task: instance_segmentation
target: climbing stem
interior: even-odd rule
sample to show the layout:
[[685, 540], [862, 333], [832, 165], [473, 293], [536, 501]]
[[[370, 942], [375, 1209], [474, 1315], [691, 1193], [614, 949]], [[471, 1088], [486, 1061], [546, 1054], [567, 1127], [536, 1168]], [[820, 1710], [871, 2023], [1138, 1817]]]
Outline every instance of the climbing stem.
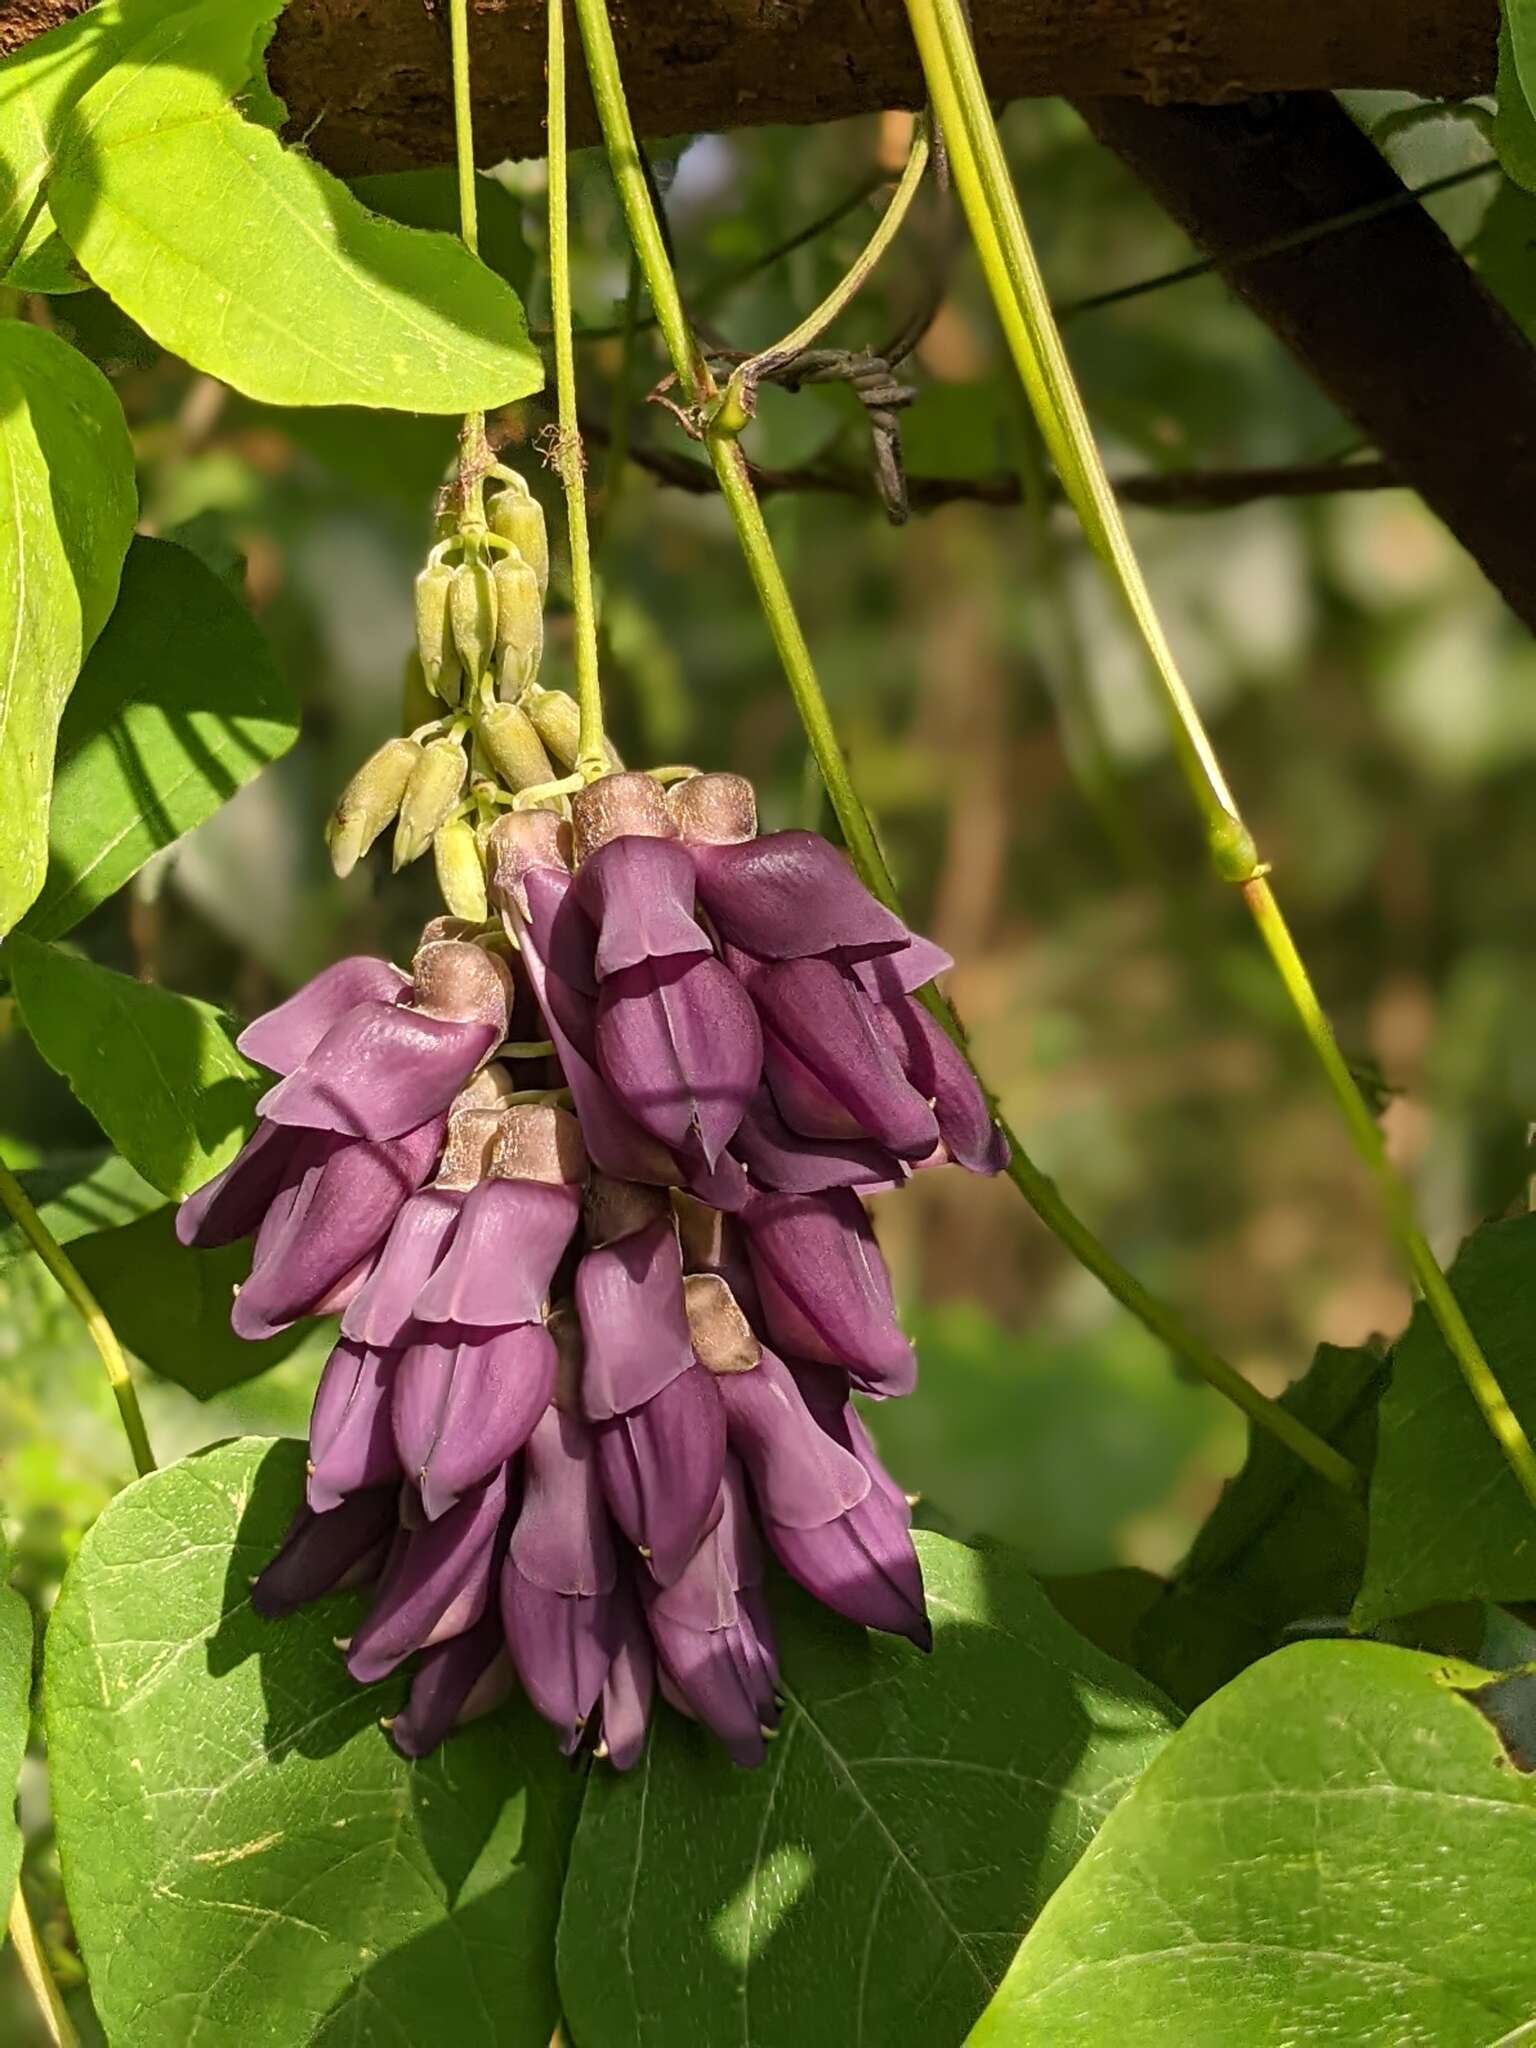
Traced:
[[[461, 239], [472, 253], [478, 253], [478, 229], [473, 138], [471, 76], [468, 21], [468, 0], [450, 0], [450, 56]], [[466, 415], [461, 428], [458, 480], [458, 508], [461, 521], [472, 530], [484, 528], [483, 479], [491, 458], [485, 435], [484, 413], [474, 412]]]
[[[707, 449], [814, 757], [848, 849], [865, 885], [890, 908], [900, 910], [895, 880], [852, 780], [742, 453], [727, 427], [718, 423], [705, 433]], [[1335, 1486], [1356, 1493], [1362, 1484], [1355, 1469], [1337, 1450], [1256, 1389], [1183, 1325], [1173, 1310], [1155, 1299], [1092, 1233], [1004, 1123], [1012, 1154], [1008, 1175], [1048, 1228], [1110, 1292], [1184, 1362]], [[631, 239], [682, 393], [700, 413], [718, 394], [691, 333], [628, 111], [605, 0], [574, 0], [604, 141]], [[949, 1003], [932, 988], [923, 997], [955, 1043], [965, 1050], [964, 1034]]]
[[80, 2048], [80, 2038], [68, 2014], [38, 1937], [19, 1881], [9, 1911], [8, 1928], [13, 1950], [48, 2037], [55, 2048]]
[[70, 1259], [48, 1229], [14, 1174], [0, 1161], [0, 1205], [10, 1214], [81, 1318], [101, 1358], [112, 1390], [139, 1476], [155, 1470], [156, 1466], [128, 1366], [111, 1324]]
[[570, 274], [565, 39], [563, 0], [548, 0], [547, 86], [548, 96], [548, 249], [557, 404], [553, 462], [564, 488], [567, 510], [574, 626], [576, 691], [580, 713], [577, 771], [585, 782], [606, 773], [608, 767], [599, 671], [595, 603], [585, 487], [585, 459], [577, 416]]
[[1062, 485], [1145, 646], [1175, 750], [1219, 875], [1239, 886], [1342, 1114], [1352, 1142], [1378, 1188], [1387, 1222], [1493, 1435], [1527, 1495], [1536, 1505], [1536, 1456], [1421, 1232], [1407, 1187], [1389, 1161], [1378, 1129], [1337, 1045], [1210, 741], [1168, 645], [1098, 451], [1054, 318], [983, 83], [961, 0], [905, 0], [930, 97], [988, 286], [1014, 362]]

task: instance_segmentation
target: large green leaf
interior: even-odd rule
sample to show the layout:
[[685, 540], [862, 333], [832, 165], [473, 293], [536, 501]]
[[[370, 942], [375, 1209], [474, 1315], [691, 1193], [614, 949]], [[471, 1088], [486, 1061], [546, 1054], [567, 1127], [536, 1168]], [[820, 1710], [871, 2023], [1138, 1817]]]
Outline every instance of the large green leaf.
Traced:
[[[54, 1240], [61, 1245], [129, 1223], [164, 1205], [165, 1198], [116, 1153], [98, 1149], [58, 1155], [19, 1175], [20, 1182]], [[0, 1267], [29, 1252], [29, 1243], [17, 1224], [7, 1219], [0, 1227]]]
[[6, 957], [24, 1023], [35, 1044], [132, 1165], [167, 1196], [182, 1196], [200, 1185], [233, 1158], [249, 1128], [256, 1100], [270, 1082], [235, 1050], [232, 1034], [220, 1013], [209, 1005], [138, 981], [20, 933], [7, 942]]
[[867, 1637], [797, 1596], [788, 1605], [781, 1645], [787, 1712], [765, 1764], [740, 1773], [696, 1730], [665, 1714], [631, 1775], [592, 1778], [577, 1833], [559, 1932], [561, 1999], [581, 2048], [648, 2042], [695, 2048], [732, 2040], [760, 2048], [840, 2048], [859, 2041], [902, 2048], [957, 2041], [987, 2000], [1023, 1930], [1167, 1734], [1169, 1710], [1145, 1683], [1074, 1634], [1015, 1560], [920, 1532], [918, 1539], [937, 1639], [931, 1660], [902, 1643]]
[[[457, 170], [452, 165], [364, 175], [348, 181], [353, 194], [370, 210], [409, 227], [458, 234], [460, 217]], [[531, 280], [534, 258], [524, 233], [522, 206], [499, 180], [482, 172], [475, 177], [479, 257], [523, 297]]]
[[19, 1875], [24, 1845], [15, 1810], [15, 1790], [29, 1734], [33, 1652], [32, 1613], [25, 1598], [8, 1585], [12, 1559], [4, 1538], [0, 1536], [0, 1899], [8, 1909]]
[[298, 732], [299, 709], [261, 634], [231, 591], [190, 552], [165, 541], [137, 538], [128, 552], [118, 604], [85, 666], [60, 725], [45, 884], [22, 927], [37, 937], [56, 938], [123, 884], [151, 855], [199, 823], [292, 744]]
[[6, 766], [0, 804], [0, 935], [9, 929], [36, 895], [44, 879], [49, 798], [59, 718], [82, 661], [111, 609], [136, 512], [132, 449], [119, 403], [103, 375], [56, 336], [28, 323], [0, 321], [0, 755]]
[[276, 2048], [448, 2041], [456, 2048], [545, 2048], [554, 2023], [553, 1940], [559, 1884], [580, 1785], [543, 1725], [521, 1704], [461, 1733], [424, 1765], [401, 1761], [377, 1723], [402, 1700], [401, 1680], [363, 1691], [348, 1679], [332, 1640], [353, 1625], [357, 1602], [345, 1595], [280, 1624], [260, 1622], [249, 1607], [250, 1578], [270, 1557], [302, 1492], [303, 1448], [244, 1439], [198, 1455], [127, 1488], [95, 1523], [68, 1574], [48, 1629], [45, 1685], [51, 1776], [65, 1884], [97, 2006], [113, 2048]]
[[[1371, 1491], [1365, 1576], [1351, 1619], [1358, 1629], [1441, 1602], [1536, 1598], [1536, 1513], [1502, 1455], [1431, 1316], [1421, 1303], [1394, 1351], [1390, 1385], [1381, 1402], [1378, 1447]], [[1487, 1224], [1466, 1241], [1450, 1270], [1451, 1284], [1483, 1350], [1526, 1430], [1536, 1436], [1536, 1293], [1530, 1282], [1536, 1267], [1536, 1215]]]
[[173, 1209], [164, 1207], [125, 1226], [82, 1239], [74, 1246], [73, 1259], [124, 1345], [152, 1370], [206, 1401], [266, 1371], [303, 1347], [318, 1369], [334, 1340], [334, 1324], [300, 1324], [258, 1343], [238, 1339], [228, 1325], [234, 1289], [248, 1277], [252, 1252], [248, 1242], [206, 1252], [186, 1250], [175, 1238]]
[[1316, 1643], [1294, 1646], [1257, 1665], [1198, 1710], [1115, 1813], [1031, 1930], [995, 2002], [970, 2039], [975, 2048], [1107, 2048], [1164, 2040], [1193, 2048], [1289, 2048], [1331, 2041], [1353, 2048], [1483, 2048], [1527, 2038], [1536, 1999], [1536, 1957], [1528, 1927], [1536, 1783], [1512, 1763], [1492, 1723], [1460, 1688], [1487, 1678], [1419, 1653], [1376, 1644]]
[[[1366, 1515], [1364, 1502], [1328, 1484], [1268, 1434], [1254, 1429], [1247, 1460], [1200, 1531], [1175, 1581], [1138, 1618], [1134, 1661], [1183, 1707], [1195, 1706], [1253, 1661], [1279, 1647], [1287, 1627], [1306, 1622], [1338, 1624], [1348, 1613], [1359, 1585], [1365, 1555]], [[1282, 1396], [1283, 1405], [1368, 1473], [1374, 1449], [1376, 1407], [1388, 1372], [1383, 1358], [1368, 1349], [1344, 1349], [1320, 1345], [1309, 1373]]]
[[47, 193], [58, 226], [91, 278], [164, 347], [254, 397], [285, 405], [356, 404], [451, 413], [503, 404], [538, 389], [543, 375], [516, 294], [451, 236], [406, 229], [369, 212], [340, 182], [229, 105], [250, 67], [220, 7], [169, 10], [116, 69], [67, 109]]

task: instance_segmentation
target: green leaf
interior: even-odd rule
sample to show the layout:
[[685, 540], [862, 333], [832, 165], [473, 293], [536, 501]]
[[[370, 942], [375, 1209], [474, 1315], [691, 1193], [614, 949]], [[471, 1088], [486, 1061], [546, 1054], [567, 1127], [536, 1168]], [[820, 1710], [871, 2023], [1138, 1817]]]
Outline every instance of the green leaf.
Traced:
[[0, 802], [0, 934], [8, 931], [43, 886], [50, 787], [59, 718], [83, 659], [110, 612], [137, 510], [132, 451], [119, 402], [101, 373], [53, 334], [21, 321], [0, 321], [0, 753], [5, 763], [4, 795]]
[[126, 1226], [80, 1240], [73, 1250], [74, 1261], [125, 1346], [150, 1369], [206, 1401], [262, 1373], [303, 1348], [318, 1368], [335, 1339], [333, 1323], [298, 1325], [255, 1344], [238, 1339], [228, 1325], [233, 1292], [249, 1275], [252, 1249], [248, 1242], [205, 1252], [188, 1250], [175, 1239], [174, 1210], [164, 1206]]
[[[1201, 1529], [1174, 1583], [1143, 1614], [1136, 1629], [1134, 1662], [1184, 1708], [1192, 1708], [1253, 1662], [1280, 1646], [1286, 1630], [1296, 1623], [1342, 1621], [1358, 1591], [1365, 1553], [1365, 1504], [1331, 1486], [1266, 1433], [1253, 1430], [1247, 1460]], [[1284, 1392], [1281, 1404], [1367, 1472], [1373, 1457], [1377, 1405], [1387, 1378], [1386, 1362], [1369, 1348], [1345, 1349], [1323, 1344], [1306, 1376]]]
[[136, 538], [127, 556], [118, 604], [85, 666], [60, 726], [45, 885], [22, 927], [36, 937], [57, 938], [130, 878], [153, 854], [202, 821], [292, 744], [298, 732], [298, 702], [280, 674], [266, 642], [237, 597], [191, 553], [166, 541]]
[[[406, 226], [458, 235], [460, 220], [457, 170], [452, 165], [357, 176], [347, 181], [353, 194], [367, 209]], [[479, 259], [508, 283], [521, 298], [526, 296], [533, 271], [533, 255], [525, 236], [521, 204], [496, 177], [478, 172], [475, 180]]]
[[537, 390], [543, 377], [516, 295], [452, 237], [399, 227], [372, 214], [337, 180], [229, 106], [242, 77], [220, 9], [196, 7], [167, 15], [136, 47], [133, 60], [87, 91], [67, 114], [47, 195], [58, 225], [91, 278], [164, 347], [253, 397], [284, 405], [350, 404], [450, 414], [504, 404]]
[[[1115, 1812], [1031, 1931], [969, 2048], [1112, 2048], [1161, 2040], [1207, 2048], [1279, 2048], [1325, 2040], [1362, 2048], [1482, 2048], [1526, 2038], [1536, 1999], [1536, 1955], [1529, 1938], [1529, 1879], [1536, 1790], [1443, 1660], [1379, 1644], [1299, 1644], [1257, 1665], [1197, 1711]], [[1461, 1685], [1486, 1682], [1462, 1666]]]
[[1499, 36], [1494, 143], [1499, 160], [1508, 176], [1527, 189], [1536, 189], [1536, 116], [1532, 110], [1531, 94], [1536, 88], [1536, 66], [1532, 62], [1532, 45], [1536, 38], [1531, 0], [1508, 0]]
[[[1524, 1600], [1536, 1595], [1536, 1514], [1494, 1440], [1431, 1316], [1421, 1303], [1393, 1353], [1391, 1382], [1381, 1402], [1378, 1447], [1370, 1496], [1366, 1573], [1351, 1619], [1357, 1629], [1443, 1602]], [[1529, 1283], [1536, 1256], [1536, 1215], [1486, 1224], [1464, 1243], [1448, 1277], [1496, 1376], [1527, 1432], [1536, 1433], [1536, 1296]]]
[[[52, 1237], [61, 1245], [127, 1224], [164, 1205], [165, 1197], [140, 1176], [126, 1160], [114, 1153], [99, 1149], [61, 1154], [17, 1176]], [[0, 1267], [31, 1250], [18, 1225], [8, 1220], [0, 1228]]]
[[561, 2000], [581, 2048], [648, 2040], [685, 2048], [734, 2041], [770, 2048], [865, 2042], [915, 2048], [959, 2041], [990, 1995], [1024, 1929], [1168, 1732], [1167, 1707], [1141, 1680], [1074, 1635], [1014, 1559], [918, 1534], [937, 1638], [933, 1655], [847, 1627], [800, 1595], [789, 1600], [780, 1642], [787, 1712], [765, 1764], [740, 1773], [698, 1730], [664, 1714], [641, 1761], [626, 1778], [593, 1775], [578, 1828], [560, 1921]]
[[52, 295], [69, 295], [89, 289], [89, 281], [79, 269], [68, 246], [58, 233], [46, 206], [39, 205], [38, 211], [0, 282], [13, 290]]
[[135, 980], [20, 933], [7, 942], [6, 955], [23, 1021], [35, 1044], [131, 1164], [166, 1196], [182, 1196], [199, 1186], [233, 1158], [250, 1126], [255, 1102], [269, 1081], [239, 1055], [224, 1017], [210, 1005]]
[[25, 1598], [8, 1584], [12, 1558], [5, 1540], [0, 1535], [0, 1898], [8, 1908], [20, 1874], [24, 1839], [15, 1813], [15, 1790], [27, 1744], [30, 1722], [34, 1637], [31, 1610]]
[[249, 1608], [250, 1579], [270, 1557], [302, 1492], [303, 1447], [244, 1439], [203, 1453], [128, 1487], [94, 1524], [68, 1574], [48, 1629], [45, 1672], [50, 1768], [65, 1886], [107, 2039], [134, 2048], [284, 2047], [452, 2040], [455, 2048], [545, 2048], [554, 2024], [553, 1939], [559, 1884], [580, 1784], [544, 1727], [521, 1702], [458, 1734], [431, 1761], [411, 1766], [397, 1756], [378, 1724], [404, 1697], [400, 1679], [365, 1691], [351, 1683], [332, 1642], [354, 1624], [358, 1603], [343, 1595], [282, 1623], [262, 1623]]

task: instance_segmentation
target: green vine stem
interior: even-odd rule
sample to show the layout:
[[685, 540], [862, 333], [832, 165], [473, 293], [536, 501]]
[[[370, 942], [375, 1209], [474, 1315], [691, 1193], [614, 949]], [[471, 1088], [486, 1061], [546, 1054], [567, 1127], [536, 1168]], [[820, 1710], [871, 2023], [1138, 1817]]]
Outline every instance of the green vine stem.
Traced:
[[599, 672], [596, 616], [584, 479], [585, 461], [577, 414], [570, 276], [564, 0], [549, 0], [547, 57], [548, 251], [557, 395], [557, 425], [552, 459], [564, 488], [567, 509], [575, 638], [575, 670], [580, 718], [576, 770], [585, 782], [603, 774], [608, 768]]
[[961, 0], [906, 0], [927, 84], [983, 271], [1017, 369], [1060, 479], [1091, 544], [1122, 597], [1151, 661], [1178, 760], [1202, 820], [1217, 873], [1239, 886], [1327, 1080], [1356, 1150], [1378, 1188], [1386, 1220], [1489, 1427], [1529, 1499], [1536, 1505], [1536, 1456], [1417, 1223], [1409, 1190], [1388, 1158], [1379, 1129], [1350, 1073], [1270, 886], [1253, 842], [1169, 647], [1109, 482], [1050, 307], [977, 62]]
[[139, 1477], [157, 1469], [127, 1363], [112, 1326], [72, 1262], [50, 1232], [13, 1172], [0, 1160], [0, 1206], [8, 1212], [60, 1286], [84, 1324], [103, 1362]]
[[[458, 194], [461, 238], [471, 253], [478, 253], [478, 221], [473, 144], [472, 99], [467, 0], [450, 0], [450, 45]], [[483, 413], [466, 414], [461, 431], [458, 494], [460, 517], [474, 527], [483, 527], [483, 478], [491, 458], [486, 439]]]
[[[741, 451], [728, 427], [717, 422], [704, 439], [817, 766], [852, 858], [865, 883], [887, 906], [900, 910], [894, 878], [849, 773]], [[1010, 1177], [1047, 1227], [1117, 1300], [1199, 1375], [1337, 1488], [1357, 1494], [1363, 1485], [1357, 1469], [1332, 1446], [1248, 1383], [1238, 1371], [1185, 1328], [1173, 1309], [1157, 1299], [1122, 1265], [1066, 1203], [1050, 1177], [1035, 1164], [1005, 1119], [999, 1121], [1011, 1147]], [[630, 236], [680, 385], [693, 407], [703, 410], [718, 393], [693, 340], [630, 120], [605, 0], [574, 0], [604, 141]], [[947, 1001], [932, 989], [924, 999], [963, 1050], [964, 1034]]]
[[31, 1993], [49, 2039], [56, 2048], [80, 2048], [80, 2038], [71, 2021], [39, 1940], [19, 1881], [8, 1913], [8, 1930], [19, 1967]]

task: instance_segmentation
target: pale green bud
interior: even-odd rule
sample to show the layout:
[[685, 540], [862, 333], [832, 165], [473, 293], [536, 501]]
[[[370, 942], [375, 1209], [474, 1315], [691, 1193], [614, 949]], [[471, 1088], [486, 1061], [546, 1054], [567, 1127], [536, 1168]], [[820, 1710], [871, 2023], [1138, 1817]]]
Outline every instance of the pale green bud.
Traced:
[[398, 812], [406, 789], [423, 750], [414, 740], [398, 736], [387, 741], [362, 765], [346, 786], [327, 825], [325, 836], [336, 877], [345, 878]]
[[487, 509], [487, 519], [492, 531], [512, 544], [523, 561], [535, 572], [541, 602], [547, 593], [549, 577], [549, 552], [546, 523], [542, 509], [522, 477], [517, 477], [492, 499]]
[[402, 799], [393, 850], [393, 867], [397, 871], [421, 856], [460, 799], [469, 766], [459, 741], [442, 736], [427, 743], [412, 771]]
[[[579, 754], [580, 713], [576, 700], [563, 690], [535, 687], [523, 695], [520, 702], [551, 756], [561, 769], [568, 771], [574, 768]], [[604, 746], [611, 771], [620, 771], [624, 764], [610, 741]]]
[[558, 778], [534, 724], [522, 709], [511, 703], [495, 703], [481, 717], [476, 733], [483, 753], [503, 785], [514, 793]]
[[432, 840], [435, 871], [442, 900], [451, 914], [472, 924], [483, 924], [489, 915], [483, 859], [473, 826], [463, 819], [451, 819], [439, 827]]
[[498, 666], [497, 682], [500, 694], [510, 700], [534, 682], [542, 656], [544, 633], [542, 597], [534, 570], [518, 555], [500, 556], [492, 573], [496, 591], [496, 643]]
[[416, 577], [415, 598], [418, 653], [427, 687], [437, 698], [456, 706], [462, 694], [462, 673], [450, 616], [450, 601], [455, 571], [442, 562], [430, 562]]
[[497, 593], [492, 571], [481, 560], [465, 561], [453, 571], [449, 607], [453, 640], [472, 687], [492, 665], [496, 645]]

